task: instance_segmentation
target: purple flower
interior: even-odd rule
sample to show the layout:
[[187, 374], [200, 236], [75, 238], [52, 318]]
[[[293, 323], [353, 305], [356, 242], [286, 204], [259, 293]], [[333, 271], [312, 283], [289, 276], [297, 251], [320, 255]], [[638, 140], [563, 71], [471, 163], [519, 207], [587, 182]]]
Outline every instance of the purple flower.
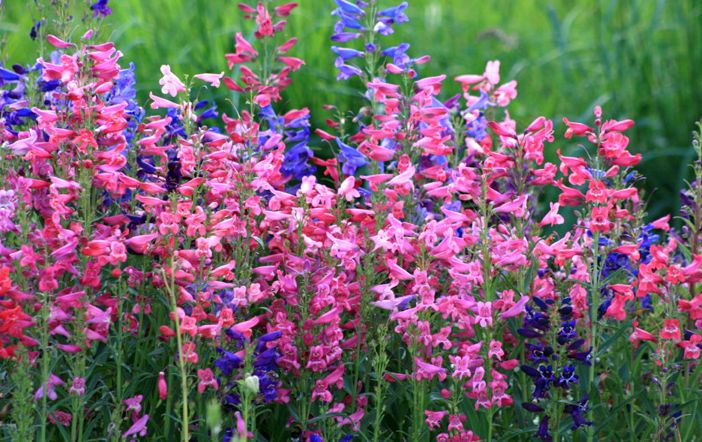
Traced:
[[215, 360], [215, 365], [224, 375], [229, 376], [235, 369], [240, 367], [243, 362], [241, 358], [234, 353], [224, 350], [220, 348], [216, 348], [217, 352], [220, 354], [220, 358], [216, 361]]
[[364, 52], [349, 48], [345, 48], [334, 46], [330, 47], [334, 53], [335, 52], [338, 56], [344, 60], [347, 60], [351, 58], [362, 57], [364, 54]]
[[16, 82], [20, 80], [22, 78], [18, 74], [12, 71], [0, 67], [0, 80], [2, 80], [2, 82]]
[[404, 14], [404, 10], [408, 7], [408, 2], [403, 2], [397, 6], [385, 9], [378, 12], [377, 14], [379, 17], [383, 17], [383, 20], [398, 24], [404, 23], [409, 21], [408, 17]]
[[149, 415], [145, 414], [140, 418], [124, 433], [123, 437], [127, 438], [130, 436], [138, 435], [144, 437], [147, 433], [147, 424], [149, 419]]
[[573, 421], [571, 428], [573, 431], [581, 427], [586, 426], [592, 425], [592, 422], [585, 419], [584, 414], [586, 414], [588, 410], [588, 397], [586, 394], [583, 399], [575, 404], [569, 404], [564, 407], [564, 412], [571, 414]]
[[38, 32], [41, 27], [42, 22], [41, 21], [37, 21], [32, 27], [29, 34], [31, 39], [35, 41], [38, 36]]
[[112, 9], [108, 7], [109, 0], [98, 0], [90, 6], [90, 9], [93, 10], [93, 17], [97, 17], [99, 15], [103, 17], [106, 17], [112, 13]]
[[352, 65], [345, 64], [343, 58], [338, 57], [336, 61], [335, 66], [340, 70], [337, 76], [337, 80], [347, 80], [353, 76], [358, 76], [362, 75], [362, 71], [358, 68]]
[[338, 138], [336, 138], [336, 142], [340, 149], [339, 160], [342, 164], [342, 172], [347, 175], [354, 175], [356, 170], [368, 164], [365, 156], [352, 147], [344, 143]]
[[362, 15], [366, 13], [361, 8], [354, 4], [348, 1], [342, 0], [335, 0], [335, 2], [339, 8], [334, 11], [342, 12], [350, 14], [357, 14]]
[[358, 33], [344, 32], [340, 32], [336, 33], [331, 36], [331, 40], [333, 41], [342, 43], [350, 41], [357, 38], [361, 36], [362, 35]]
[[541, 440], [545, 442], [552, 442], [552, 437], [549, 432], [548, 428], [548, 424], [549, 420], [548, 416], [543, 416], [539, 424], [537, 433], [537, 437]]

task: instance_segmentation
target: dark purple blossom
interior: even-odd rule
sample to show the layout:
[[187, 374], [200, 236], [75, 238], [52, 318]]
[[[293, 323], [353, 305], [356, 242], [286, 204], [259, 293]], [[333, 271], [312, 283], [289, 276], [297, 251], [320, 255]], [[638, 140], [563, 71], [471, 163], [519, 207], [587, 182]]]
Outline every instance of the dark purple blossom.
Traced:
[[97, 17], [99, 16], [106, 17], [112, 13], [111, 9], [108, 5], [109, 0], [98, 0], [89, 7], [93, 12], [93, 17]]

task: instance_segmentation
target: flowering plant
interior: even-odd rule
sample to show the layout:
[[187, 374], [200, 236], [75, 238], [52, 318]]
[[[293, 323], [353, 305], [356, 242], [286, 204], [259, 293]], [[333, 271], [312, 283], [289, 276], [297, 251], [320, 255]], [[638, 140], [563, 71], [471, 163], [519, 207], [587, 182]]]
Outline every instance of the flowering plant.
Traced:
[[[421, 77], [428, 55], [411, 58], [409, 43], [390, 43], [395, 27], [407, 22], [407, 2], [381, 6], [378, 1], [335, 0], [333, 43], [339, 82], [359, 77], [364, 104], [359, 112], [329, 106], [328, 127], [311, 130], [310, 109], [284, 109], [283, 93], [305, 61], [291, 55], [298, 39], [284, 37], [286, 21], [297, 3], [240, 3], [239, 8], [252, 23], [252, 38], [236, 32], [232, 52], [222, 56], [231, 72], [180, 73], [163, 64], [159, 91], [149, 93], [148, 107], [137, 101], [134, 65], [121, 66], [124, 54], [94, 31], [111, 12], [107, 0], [92, 3], [84, 21], [91, 28], [78, 38], [59, 1], [57, 23], [36, 22], [30, 34], [51, 46], [32, 66], [0, 66], [0, 365], [0, 412], [3, 435], [29, 440], [269, 440], [338, 441], [361, 440], [462, 441], [524, 439], [618, 439], [622, 437], [689, 440], [699, 427], [700, 351], [702, 343], [702, 135], [695, 135], [694, 179], [682, 195], [683, 204], [676, 229], [669, 215], [649, 223], [637, 184], [641, 154], [628, 147], [632, 121], [607, 119], [598, 105], [591, 124], [563, 120], [566, 134], [557, 140], [553, 121], [541, 116], [519, 130], [508, 109], [517, 96], [517, 81], [502, 82], [499, 61], [488, 61], [483, 73], [456, 76], [461, 94], [441, 98], [446, 76]], [[215, 104], [198, 98], [203, 88], [226, 89], [240, 96], [240, 104], [221, 116]]]

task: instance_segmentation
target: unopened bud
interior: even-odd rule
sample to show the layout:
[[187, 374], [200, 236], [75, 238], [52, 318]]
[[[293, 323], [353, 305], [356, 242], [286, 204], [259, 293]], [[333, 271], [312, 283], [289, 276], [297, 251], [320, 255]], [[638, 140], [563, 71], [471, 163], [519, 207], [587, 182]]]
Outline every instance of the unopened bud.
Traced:
[[216, 436], [221, 432], [222, 428], [222, 414], [220, 404], [214, 400], [207, 404], [206, 413], [207, 424], [213, 435]]
[[247, 389], [254, 394], [257, 394], [259, 391], [259, 378], [254, 375], [250, 375], [245, 378], [244, 383], [245, 388]]

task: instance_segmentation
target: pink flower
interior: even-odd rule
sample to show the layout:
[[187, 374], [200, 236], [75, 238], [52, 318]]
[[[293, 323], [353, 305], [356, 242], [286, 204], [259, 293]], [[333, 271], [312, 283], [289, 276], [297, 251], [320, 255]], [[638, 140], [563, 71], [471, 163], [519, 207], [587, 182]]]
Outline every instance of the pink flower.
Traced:
[[492, 327], [493, 323], [492, 312], [492, 304], [489, 302], [485, 302], [479, 301], [475, 308], [477, 315], [475, 318], [475, 322], [479, 324], [483, 328]]
[[424, 412], [426, 417], [425, 421], [431, 430], [433, 430], [440, 427], [442, 419], [449, 413], [446, 411], [434, 411], [426, 410]]
[[82, 396], [85, 392], [85, 382], [86, 382], [85, 378], [81, 377], [74, 377], [72, 383], [68, 393], [75, 394], [78, 396]]
[[143, 395], [137, 395], [132, 397], [128, 398], [123, 401], [126, 406], [127, 406], [126, 411], [131, 411], [135, 414], [139, 414], [142, 409], [141, 403], [143, 399]]
[[218, 73], [220, 74], [207, 73], [197, 74], [193, 77], [208, 83], [214, 87], [220, 87], [220, 81], [224, 75], [224, 72]]
[[609, 220], [609, 209], [606, 205], [601, 207], [593, 207], [592, 212], [590, 225], [590, 229], [594, 232], [600, 231], [598, 232], [608, 233], [611, 228], [611, 223]]
[[644, 341], [657, 342], [657, 338], [652, 334], [638, 327], [638, 321], [633, 321], [634, 330], [629, 337], [629, 341], [633, 344], [636, 349], [640, 341]]
[[529, 296], [522, 296], [514, 305], [500, 314], [500, 318], [502, 320], [517, 316], [524, 313], [526, 304], [527, 304], [530, 298]]
[[679, 320], [675, 319], [666, 319], [664, 322], [664, 327], [661, 331], [661, 338], [671, 340], [680, 340], [681, 336], [680, 325]]
[[164, 372], [159, 372], [158, 385], [159, 399], [163, 401], [164, 400], [166, 400], [168, 393], [168, 389], [166, 381]]
[[505, 203], [494, 209], [495, 212], [502, 213], [509, 213], [513, 215], [518, 218], [523, 218], [526, 214], [528, 195], [521, 195], [513, 200]]
[[466, 419], [466, 416], [462, 414], [457, 414], [455, 415], [450, 415], [449, 418], [448, 432], [455, 431], [460, 432], [464, 430], [463, 423]]
[[205, 391], [207, 387], [211, 387], [215, 390], [219, 389], [218, 388], [218, 383], [211, 369], [207, 368], [208, 369], [198, 369], [197, 373], [199, 380], [197, 391], [201, 394]]
[[149, 415], [145, 414], [140, 418], [134, 422], [134, 423], [123, 435], [124, 439], [138, 434], [139, 436], [144, 437], [147, 435], [147, 424], [149, 419]]
[[59, 49], [63, 49], [74, 46], [74, 44], [65, 41], [51, 34], [50, 33], [47, 37], [47, 41], [53, 46]]
[[159, 81], [159, 83], [162, 87], [161, 92], [164, 94], [168, 94], [176, 98], [179, 92], [183, 92], [186, 90], [184, 85], [180, 79], [172, 73], [169, 65], [162, 65], [160, 69], [163, 76]]
[[49, 414], [48, 418], [50, 422], [55, 424], [57, 421], [61, 425], [65, 427], [70, 426], [72, 419], [72, 414], [58, 410], [53, 413]]
[[684, 359], [698, 359], [700, 355], [700, 345], [702, 342], [702, 336], [696, 334], [692, 334], [689, 340], [685, 340], [678, 343], [678, 347], [679, 346], [684, 349]]
[[559, 225], [564, 223], [564, 218], [558, 212], [560, 207], [561, 206], [557, 203], [550, 202], [550, 209], [548, 213], [544, 217], [539, 224], [540, 226], [549, 225], [553, 226], [554, 225]]
[[189, 341], [184, 343], [182, 347], [182, 351], [183, 357], [185, 361], [196, 365], [199, 359], [198, 355], [196, 351], [196, 345], [193, 341]]
[[[53, 401], [57, 399], [57, 394], [55, 390], [55, 386], [60, 386], [65, 384], [64, 381], [54, 374], [50, 374], [50, 375], [46, 383], [46, 394], [48, 399]], [[36, 401], [42, 398], [44, 394], [44, 384], [36, 391], [34, 398]]]
[[502, 348], [502, 342], [493, 340], [491, 340], [490, 343], [488, 353], [488, 357], [494, 357], [499, 360], [501, 360], [504, 355], [504, 352]]
[[338, 194], [346, 199], [346, 201], [351, 202], [356, 198], [360, 197], [360, 193], [355, 187], [355, 180], [354, 176], [349, 176], [342, 182], [338, 190]]
[[429, 380], [433, 379], [436, 376], [441, 381], [445, 380], [447, 376], [445, 368], [425, 362], [418, 358], [415, 358], [416, 367], [417, 367], [416, 375], [416, 379], [420, 380], [424, 379]]
[[180, 327], [181, 333], [188, 334], [194, 337], [197, 333], [198, 328], [197, 325], [197, 320], [194, 318], [189, 316], [185, 316], [180, 320], [182, 321]]
[[487, 62], [483, 76], [488, 82], [494, 85], [500, 82], [500, 76], [499, 72], [500, 68], [500, 60], [492, 60]]
[[149, 96], [153, 101], [151, 105], [151, 109], [172, 108], [180, 108], [180, 105], [168, 100], [157, 96], [150, 92]]
[[470, 369], [471, 359], [469, 356], [458, 356], [450, 355], [449, 358], [451, 365], [453, 369], [452, 377], [460, 379], [466, 378], [471, 376], [472, 374]]

